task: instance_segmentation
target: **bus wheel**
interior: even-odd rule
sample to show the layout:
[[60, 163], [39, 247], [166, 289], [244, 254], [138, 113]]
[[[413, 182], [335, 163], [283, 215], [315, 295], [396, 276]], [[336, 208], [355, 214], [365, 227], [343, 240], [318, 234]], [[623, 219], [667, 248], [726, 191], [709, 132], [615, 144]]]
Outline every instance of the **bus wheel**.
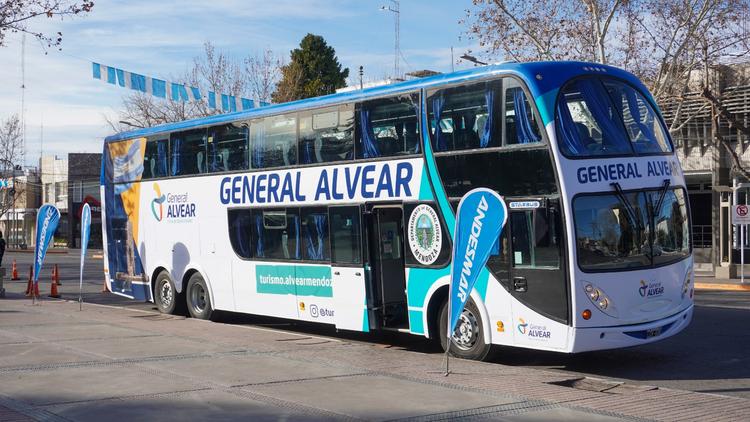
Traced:
[[213, 312], [210, 302], [210, 298], [207, 286], [200, 273], [195, 272], [190, 278], [187, 284], [186, 295], [188, 311], [193, 318], [206, 320], [210, 319]]
[[[491, 344], [487, 344], [484, 338], [483, 329], [483, 325], [479, 311], [473, 300], [469, 300], [460, 316], [453, 334], [453, 340], [450, 349], [451, 355], [459, 358], [482, 361], [489, 359], [492, 348]], [[439, 315], [438, 329], [443, 350], [446, 350], [447, 338], [446, 334], [448, 322], [448, 302], [446, 301], [442, 306]]]
[[155, 302], [160, 312], [167, 314], [179, 314], [181, 309], [183, 301], [181, 299], [182, 295], [177, 292], [174, 284], [166, 270], [159, 273], [156, 279], [155, 286]]

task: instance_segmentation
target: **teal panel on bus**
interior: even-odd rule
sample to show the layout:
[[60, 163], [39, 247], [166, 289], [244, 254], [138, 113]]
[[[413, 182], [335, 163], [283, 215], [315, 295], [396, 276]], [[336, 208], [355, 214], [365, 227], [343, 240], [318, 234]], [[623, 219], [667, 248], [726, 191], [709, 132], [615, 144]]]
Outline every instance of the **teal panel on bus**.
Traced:
[[485, 266], [482, 270], [478, 276], [476, 283], [475, 281], [474, 289], [478, 292], [479, 296], [483, 301], [486, 299], [486, 295], [488, 286], [489, 276], [489, 272]]
[[416, 334], [424, 334], [423, 313], [422, 311], [410, 310], [408, 311], [409, 319], [409, 325], [411, 333]]
[[368, 310], [365, 306], [365, 308], [363, 311], [363, 321], [362, 332], [369, 332], [369, 323]]
[[409, 278], [407, 284], [407, 302], [410, 307], [424, 307], [427, 293], [435, 281], [440, 278], [449, 275], [450, 266], [440, 269], [418, 268], [411, 268], [409, 271]]
[[559, 90], [560, 89], [553, 89], [540, 96], [536, 97], [536, 102], [543, 124], [545, 127], [554, 120], [554, 111], [555, 103]]
[[423, 171], [421, 178], [419, 192], [419, 201], [430, 201], [434, 199], [431, 186], [430, 187], [429, 178], [427, 172]]
[[331, 268], [326, 266], [306, 266], [284, 265], [256, 265], [256, 288], [258, 293], [274, 294], [323, 297], [333, 297], [331, 273]]

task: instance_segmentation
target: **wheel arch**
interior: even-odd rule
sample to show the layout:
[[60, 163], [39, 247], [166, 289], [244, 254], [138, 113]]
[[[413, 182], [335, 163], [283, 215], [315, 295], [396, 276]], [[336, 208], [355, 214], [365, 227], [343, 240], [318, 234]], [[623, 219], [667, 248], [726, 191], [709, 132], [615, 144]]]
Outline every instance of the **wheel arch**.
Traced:
[[[448, 277], [444, 277], [434, 283], [428, 291], [426, 298], [427, 305], [424, 314], [426, 321], [425, 328], [426, 326], [425, 336], [432, 339], [439, 335], [437, 318], [438, 319], [440, 307], [444, 301], [448, 299], [449, 287]], [[482, 322], [483, 330], [483, 335], [486, 343], [492, 344], [492, 331], [490, 327], [489, 315], [484, 301], [481, 297], [476, 289], [472, 289], [470, 296], [478, 308]]]
[[212, 287], [211, 283], [204, 270], [198, 265], [188, 266], [183, 275], [180, 285], [181, 291], [186, 293], [187, 285], [189, 280], [194, 274], [198, 273], [202, 278], [209, 292], [210, 305], [215, 309], [214, 296]]

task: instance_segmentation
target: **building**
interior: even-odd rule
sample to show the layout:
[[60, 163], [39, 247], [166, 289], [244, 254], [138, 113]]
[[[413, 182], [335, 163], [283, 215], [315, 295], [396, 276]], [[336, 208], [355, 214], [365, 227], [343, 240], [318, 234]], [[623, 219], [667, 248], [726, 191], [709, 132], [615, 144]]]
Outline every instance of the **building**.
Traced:
[[[691, 210], [693, 239], [696, 272], [706, 274], [712, 273], [719, 277], [736, 277], [739, 273], [740, 251], [739, 231], [730, 222], [730, 211], [733, 204], [750, 203], [750, 188], [738, 189], [735, 196], [733, 187], [750, 181], [734, 163], [735, 155], [743, 168], [750, 170], [750, 138], [738, 127], [734, 126], [725, 118], [717, 118], [718, 125], [712, 125], [712, 109], [697, 90], [682, 96], [682, 101], [667, 101], [660, 105], [666, 121], [678, 130], [672, 135], [686, 179]], [[750, 127], [750, 63], [731, 64], [712, 67], [708, 78], [712, 92], [716, 93], [733, 118]], [[748, 235], [744, 235], [745, 254], [750, 262]], [[729, 149], [715, 141], [716, 135], [728, 142]], [[679, 108], [679, 116], [675, 125], [673, 122]], [[700, 82], [696, 82], [692, 88], [696, 89]], [[705, 78], [705, 73], [695, 79]], [[749, 267], [744, 271], [750, 275]]]
[[[6, 240], [7, 247], [24, 249], [33, 246], [35, 241], [37, 212], [40, 205], [41, 187], [39, 173], [36, 168], [18, 169], [14, 171], [11, 189], [16, 191], [14, 201], [1, 209], [5, 211], [0, 218], [0, 228]], [[0, 194], [7, 195], [10, 189], [3, 189]]]
[[88, 203], [91, 209], [92, 219], [90, 229], [90, 239], [87, 247], [97, 249], [102, 248], [101, 214], [100, 181], [101, 153], [68, 153], [67, 183], [68, 201], [67, 207], [68, 211], [68, 246], [72, 248], [80, 248], [81, 226], [81, 215], [83, 204]]
[[40, 160], [40, 164], [42, 192], [41, 204], [51, 204], [56, 206], [60, 212], [60, 221], [54, 237], [54, 246], [66, 246], [69, 234], [68, 205], [68, 160], [59, 158], [56, 156], [43, 156]]

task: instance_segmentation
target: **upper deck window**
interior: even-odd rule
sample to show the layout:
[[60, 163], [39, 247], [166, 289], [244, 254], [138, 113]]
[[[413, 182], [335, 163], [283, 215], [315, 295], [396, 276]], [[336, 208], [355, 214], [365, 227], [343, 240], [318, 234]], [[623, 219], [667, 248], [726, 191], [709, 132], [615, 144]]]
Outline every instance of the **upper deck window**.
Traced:
[[571, 157], [621, 156], [625, 155], [666, 153], [672, 151], [667, 134], [660, 122], [660, 118], [651, 105], [642, 95], [632, 87], [619, 81], [595, 78], [581, 78], [568, 83], [563, 89], [558, 101], [556, 118], [560, 147], [564, 155]]

